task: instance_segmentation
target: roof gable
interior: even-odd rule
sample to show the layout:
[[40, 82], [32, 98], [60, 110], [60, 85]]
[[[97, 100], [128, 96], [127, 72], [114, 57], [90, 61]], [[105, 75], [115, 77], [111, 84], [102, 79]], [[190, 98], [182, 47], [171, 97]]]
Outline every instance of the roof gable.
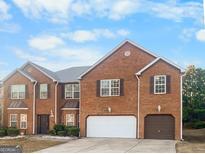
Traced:
[[114, 53], [121, 47], [125, 44], [128, 43], [129, 43], [138, 48], [142, 50], [140, 51], [142, 51], [151, 55], [156, 58], [159, 58], [165, 61], [173, 66], [177, 68], [181, 71], [183, 71], [183, 69], [177, 65], [171, 62], [165, 58], [161, 57], [160, 57], [154, 53], [148, 50], [136, 43], [130, 40], [126, 40], [122, 42], [112, 50], [108, 53], [102, 58], [98, 61], [91, 67], [89, 69], [79, 76], [79, 79], [82, 79], [84, 75], [85, 75], [92, 70], [98, 65], [101, 63], [110, 56]]
[[58, 78], [55, 74], [55, 73], [43, 67], [33, 63], [29, 61], [23, 65], [20, 69], [23, 70], [27, 65], [31, 65], [32, 66], [48, 77], [53, 80], [53, 82], [59, 81], [58, 80]]
[[183, 71], [183, 69], [182, 68], [178, 68], [180, 67], [175, 64], [173, 64], [167, 60], [163, 58], [159, 57], [155, 59], [140, 70], [136, 73], [136, 75], [140, 75], [145, 71], [151, 67], [155, 64], [160, 60], [162, 60], [174, 67], [181, 71], [182, 73]]
[[14, 74], [18, 72], [19, 73], [28, 79], [32, 82], [36, 82], [36, 80], [31, 76], [25, 72], [19, 69], [17, 69], [15, 70], [5, 77], [2, 81], [4, 82], [14, 75]]

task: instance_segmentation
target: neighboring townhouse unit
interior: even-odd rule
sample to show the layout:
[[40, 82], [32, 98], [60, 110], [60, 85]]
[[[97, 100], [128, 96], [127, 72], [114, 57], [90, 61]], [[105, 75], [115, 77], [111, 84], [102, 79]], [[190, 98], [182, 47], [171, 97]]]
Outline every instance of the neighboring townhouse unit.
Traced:
[[131, 138], [171, 139], [182, 139], [182, 76], [183, 72], [180, 67], [163, 58], [160, 57], [141, 47], [132, 41], [126, 40], [92, 66], [74, 67], [56, 72], [51, 71], [32, 62], [28, 62], [21, 67], [10, 74], [3, 80], [4, 94], [4, 126], [8, 126], [20, 128], [24, 133], [31, 134], [46, 134], [56, 124], [62, 123], [66, 125], [74, 125], [80, 127], [80, 136], [85, 137], [108, 137]]
[[79, 112], [79, 96], [80, 96], [78, 76], [83, 72], [89, 68], [87, 66], [83, 67], [74, 67], [56, 72], [53, 72], [47, 69], [35, 64], [31, 62], [27, 62], [27, 63], [7, 76], [3, 81], [4, 91], [4, 126], [13, 127], [17, 127], [23, 132], [27, 134], [45, 134], [49, 132], [53, 127], [56, 124], [62, 123], [68, 125], [73, 125], [78, 126]]
[[111, 137], [134, 138], [170, 139], [182, 139], [182, 106], [181, 95], [182, 71], [179, 67], [163, 58], [161, 58], [131, 41], [124, 41], [80, 76], [81, 93], [80, 104], [80, 124], [81, 136], [94, 137]]

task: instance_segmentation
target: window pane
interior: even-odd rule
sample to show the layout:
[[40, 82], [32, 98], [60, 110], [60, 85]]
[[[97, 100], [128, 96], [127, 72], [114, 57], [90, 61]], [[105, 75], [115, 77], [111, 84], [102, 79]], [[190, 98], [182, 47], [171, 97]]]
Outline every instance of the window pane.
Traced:
[[120, 80], [111, 80], [111, 87], [119, 87], [119, 84]]
[[71, 84], [67, 84], [66, 86], [65, 84], [65, 90], [68, 91], [72, 91], [72, 85]]
[[73, 84], [74, 90], [75, 92], [79, 92], [79, 84]]
[[66, 125], [71, 126], [75, 125], [74, 124], [74, 114], [66, 114]]
[[72, 92], [66, 92], [65, 94], [65, 98], [72, 98]]
[[104, 88], [109, 88], [109, 82], [110, 84], [109, 80], [101, 80], [101, 87]]
[[74, 98], [79, 98], [79, 92], [74, 92]]
[[120, 88], [112, 88], [111, 91], [111, 95], [114, 96], [119, 96], [119, 92], [120, 94], [119, 89]]
[[109, 88], [102, 88], [101, 91], [101, 95], [104, 96], [109, 96]]

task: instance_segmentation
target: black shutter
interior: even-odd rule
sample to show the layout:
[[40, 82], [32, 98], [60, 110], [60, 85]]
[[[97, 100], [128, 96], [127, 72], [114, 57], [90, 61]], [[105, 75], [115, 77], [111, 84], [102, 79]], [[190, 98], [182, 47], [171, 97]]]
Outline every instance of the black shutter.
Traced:
[[65, 99], [65, 85], [63, 84], [61, 84], [61, 89], [62, 99]]
[[36, 94], [35, 92], [36, 95], [36, 98], [40, 98], [40, 84], [36, 84], [35, 90]]
[[167, 94], [171, 93], [171, 77], [172, 76], [168, 75], [166, 77], [166, 93], [169, 93]]
[[99, 97], [100, 97], [100, 80], [97, 80], [96, 83], [96, 96]]
[[120, 96], [124, 96], [124, 79], [120, 79]]
[[153, 94], [154, 92], [154, 76], [151, 76], [150, 79], [150, 94]]
[[50, 84], [47, 84], [47, 99], [50, 98]]
[[29, 99], [29, 90], [28, 85], [25, 85], [25, 99]]
[[8, 89], [8, 99], [11, 99], [11, 86], [9, 84]]

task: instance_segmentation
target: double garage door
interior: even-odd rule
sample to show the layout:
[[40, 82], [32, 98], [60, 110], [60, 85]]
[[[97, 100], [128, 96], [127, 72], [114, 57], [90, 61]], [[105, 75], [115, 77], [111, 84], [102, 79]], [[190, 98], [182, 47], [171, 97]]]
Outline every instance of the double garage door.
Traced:
[[89, 116], [87, 119], [87, 137], [107, 137], [116, 138], [114, 137], [121, 138], [136, 138], [137, 125], [137, 121], [135, 117], [133, 116]]
[[[116, 138], [137, 138], [137, 120], [135, 116], [89, 116], [87, 119], [87, 137], [107, 137]], [[144, 137], [148, 139], [174, 139], [175, 122], [174, 118], [170, 115], [149, 115], [145, 117], [144, 126]]]

